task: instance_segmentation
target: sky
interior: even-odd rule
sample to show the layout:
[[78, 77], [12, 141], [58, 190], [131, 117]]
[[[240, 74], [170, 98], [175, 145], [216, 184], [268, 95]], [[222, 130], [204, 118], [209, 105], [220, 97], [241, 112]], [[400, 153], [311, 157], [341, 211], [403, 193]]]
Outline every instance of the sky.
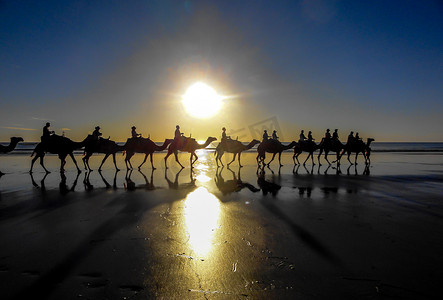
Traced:
[[[221, 127], [226, 127], [231, 135], [245, 141], [258, 136], [263, 128], [276, 128], [283, 141], [297, 140], [301, 129], [312, 131], [316, 140], [320, 140], [326, 128], [339, 129], [340, 138], [345, 141], [349, 131], [359, 132], [362, 138], [371, 137], [378, 141], [443, 141], [443, 3], [439, 1], [325, 1], [321, 0], [285, 1], [61, 1], [19, 1], [0, 1], [0, 141], [7, 141], [12, 136], [21, 136], [27, 141], [39, 141], [45, 122], [50, 121], [52, 130], [80, 141], [98, 125], [103, 135], [117, 141], [123, 141], [130, 136], [132, 126], [136, 126], [138, 132], [157, 141], [172, 138], [177, 123], [185, 134], [204, 141], [208, 136], [221, 137]], [[196, 119], [186, 113], [181, 100], [188, 87], [196, 82], [205, 82], [224, 97], [222, 110], [215, 116], [207, 119]]]

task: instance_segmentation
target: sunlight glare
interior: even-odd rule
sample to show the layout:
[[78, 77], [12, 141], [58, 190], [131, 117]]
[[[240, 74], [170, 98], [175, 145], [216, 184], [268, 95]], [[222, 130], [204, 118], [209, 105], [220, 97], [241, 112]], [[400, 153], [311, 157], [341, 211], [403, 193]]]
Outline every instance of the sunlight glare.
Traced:
[[216, 93], [216, 92], [213, 88], [206, 84], [201, 82], [197, 82], [190, 86], [186, 92], [182, 97], [182, 102], [185, 109], [188, 114], [196, 118], [204, 119], [205, 118], [210, 118], [218, 113], [222, 106], [222, 97]]
[[187, 229], [189, 236], [189, 242], [192, 249], [197, 253], [201, 255], [204, 255], [209, 253], [212, 247], [215, 232], [218, 226], [218, 222], [220, 213], [220, 203], [217, 197], [209, 192], [205, 187], [200, 187], [188, 195], [185, 201], [185, 220]]

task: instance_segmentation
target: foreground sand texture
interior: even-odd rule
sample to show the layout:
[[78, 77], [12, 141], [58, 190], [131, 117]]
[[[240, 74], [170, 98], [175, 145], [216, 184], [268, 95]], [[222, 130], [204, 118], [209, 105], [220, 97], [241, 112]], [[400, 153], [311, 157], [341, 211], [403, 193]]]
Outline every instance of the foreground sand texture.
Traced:
[[[437, 299], [442, 295], [441, 286], [443, 275], [443, 156], [439, 154], [374, 154], [371, 167], [342, 165], [341, 171], [323, 166], [292, 167], [290, 152], [281, 158], [285, 165], [280, 170], [275, 166], [257, 172], [254, 153], [246, 153], [242, 158], [243, 167], [240, 172], [236, 164], [229, 169], [216, 169], [213, 153], [202, 151], [193, 173], [188, 167], [180, 172], [173, 161], [170, 170], [161, 169], [163, 154], [156, 154], [154, 163], [159, 169], [153, 171], [147, 167], [140, 170], [114, 172], [111, 162], [103, 172], [81, 173], [79, 177], [70, 163], [64, 176], [57, 172], [58, 158], [49, 156], [47, 168], [55, 171], [47, 176], [39, 169], [31, 176], [27, 173], [30, 157], [17, 155], [3, 156], [0, 161], [3, 170], [8, 172], [0, 180], [0, 286], [3, 299], [338, 299]], [[102, 156], [94, 156], [89, 163], [97, 169]], [[224, 162], [233, 158], [225, 154]]]

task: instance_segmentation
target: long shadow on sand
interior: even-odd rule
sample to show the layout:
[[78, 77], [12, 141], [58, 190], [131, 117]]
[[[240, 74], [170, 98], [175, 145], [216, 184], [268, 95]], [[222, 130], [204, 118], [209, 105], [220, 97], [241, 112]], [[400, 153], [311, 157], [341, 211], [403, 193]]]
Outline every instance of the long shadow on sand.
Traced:
[[[134, 226], [139, 222], [144, 214], [159, 204], [159, 200], [162, 203], [171, 203], [182, 199], [196, 188], [195, 181], [192, 176], [191, 171], [191, 182], [183, 184], [178, 184], [178, 178], [181, 171], [176, 174], [175, 182], [169, 182], [165, 171], [165, 179], [171, 184], [170, 188], [180, 191], [172, 193], [164, 190], [162, 191], [167, 194], [162, 197], [158, 197], [153, 201], [146, 201], [145, 191], [147, 186], [142, 190], [136, 190], [129, 192], [119, 193], [115, 193], [114, 198], [106, 205], [124, 205], [113, 217], [104, 222], [89, 234], [83, 238], [71, 252], [65, 256], [64, 260], [56, 265], [45, 274], [38, 278], [34, 283], [24, 290], [15, 295], [14, 299], [47, 299], [58, 286], [62, 282], [71, 274], [74, 268], [78, 267], [81, 263], [100, 243], [94, 242], [106, 240], [113, 236], [115, 233], [129, 227]], [[149, 299], [156, 295], [149, 295], [146, 290], [144, 295]], [[151, 186], [152, 182], [152, 176], [151, 181], [146, 185]], [[131, 180], [129, 173], [127, 179]], [[149, 277], [149, 274], [144, 275]]]

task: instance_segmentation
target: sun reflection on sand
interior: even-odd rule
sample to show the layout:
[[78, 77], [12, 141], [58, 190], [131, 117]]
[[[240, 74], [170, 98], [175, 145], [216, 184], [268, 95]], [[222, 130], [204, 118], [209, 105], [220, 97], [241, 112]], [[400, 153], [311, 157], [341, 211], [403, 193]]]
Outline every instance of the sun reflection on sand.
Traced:
[[218, 198], [212, 194], [204, 187], [200, 187], [188, 195], [185, 201], [185, 206], [184, 210], [186, 227], [189, 238], [189, 245], [194, 251], [200, 255], [207, 255], [211, 250], [215, 232], [218, 227], [220, 212], [220, 203]]

